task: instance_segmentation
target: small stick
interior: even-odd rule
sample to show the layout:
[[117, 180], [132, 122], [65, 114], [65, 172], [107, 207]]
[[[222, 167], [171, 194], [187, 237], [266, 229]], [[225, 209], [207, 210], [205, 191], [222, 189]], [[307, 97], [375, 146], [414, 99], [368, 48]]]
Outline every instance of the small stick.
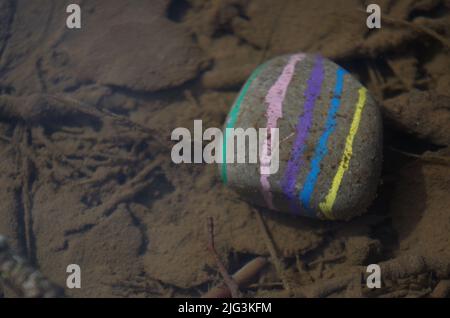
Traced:
[[450, 157], [442, 156], [430, 155], [424, 154], [420, 155], [407, 152], [397, 149], [393, 147], [389, 147], [389, 149], [393, 151], [401, 154], [405, 156], [415, 158], [422, 161], [430, 162], [438, 164], [446, 165], [450, 165]]
[[295, 135], [295, 132], [293, 132], [288, 135], [288, 136], [281, 140], [280, 144], [284, 142], [290, 138]]
[[228, 288], [231, 294], [232, 298], [240, 298], [239, 286], [229, 274], [219, 256], [215, 248], [214, 239], [214, 225], [212, 217], [208, 217], [207, 224], [208, 228], [209, 240], [208, 248], [214, 257], [218, 268], [224, 280], [224, 282]]
[[273, 265], [274, 265], [278, 275], [283, 284], [286, 291], [291, 295], [292, 293], [292, 289], [284, 271], [284, 264], [280, 260], [274, 243], [269, 233], [266, 225], [259, 210], [253, 209], [254, 211], [264, 237], [265, 243], [269, 251]]
[[[232, 279], [236, 282], [238, 286], [244, 287], [267, 265], [268, 261], [265, 257], [260, 256], [255, 258], [246, 264], [234, 274], [233, 273]], [[203, 298], [224, 298], [230, 296], [230, 289], [223, 283], [215, 287], [214, 287], [201, 297]], [[252, 285], [248, 287], [253, 289]]]

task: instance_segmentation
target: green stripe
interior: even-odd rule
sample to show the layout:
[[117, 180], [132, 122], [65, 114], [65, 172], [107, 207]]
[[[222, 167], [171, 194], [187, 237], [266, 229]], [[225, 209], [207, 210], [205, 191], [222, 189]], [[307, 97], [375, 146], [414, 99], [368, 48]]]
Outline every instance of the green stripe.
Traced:
[[254, 80], [259, 74], [265, 65], [266, 64], [262, 64], [255, 69], [247, 81], [242, 89], [231, 110], [226, 124], [224, 137], [223, 144], [223, 150], [222, 154], [223, 158], [221, 173], [222, 180], [225, 185], [228, 181], [227, 174], [227, 165], [226, 161], [227, 153], [227, 140], [230, 134], [228, 128], [233, 128], [237, 120], [241, 105], [248, 91], [250, 86]]

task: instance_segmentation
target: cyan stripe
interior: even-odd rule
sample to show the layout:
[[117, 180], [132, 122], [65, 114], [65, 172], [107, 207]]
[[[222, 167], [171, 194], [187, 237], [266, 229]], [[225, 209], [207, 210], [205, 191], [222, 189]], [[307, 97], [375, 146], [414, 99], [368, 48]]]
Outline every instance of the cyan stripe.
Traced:
[[343, 69], [339, 67], [336, 72], [336, 83], [334, 89], [334, 94], [328, 114], [325, 126], [325, 129], [317, 143], [315, 153], [311, 163], [311, 169], [306, 179], [302, 190], [299, 194], [299, 198], [304, 208], [311, 214], [310, 204], [311, 198], [320, 173], [320, 164], [322, 160], [326, 155], [328, 151], [327, 144], [329, 138], [335, 129], [336, 125], [336, 116], [340, 107], [343, 88], [344, 77], [347, 72]]
[[226, 124], [222, 147], [222, 164], [221, 175], [223, 183], [226, 184], [228, 180], [227, 175], [227, 164], [226, 160], [227, 154], [227, 140], [230, 134], [229, 129], [226, 128], [233, 128], [236, 123], [239, 113], [241, 105], [249, 89], [249, 88], [253, 81], [259, 74], [265, 65], [266, 64], [262, 64], [255, 69], [245, 84], [240, 93], [234, 105], [231, 110]]

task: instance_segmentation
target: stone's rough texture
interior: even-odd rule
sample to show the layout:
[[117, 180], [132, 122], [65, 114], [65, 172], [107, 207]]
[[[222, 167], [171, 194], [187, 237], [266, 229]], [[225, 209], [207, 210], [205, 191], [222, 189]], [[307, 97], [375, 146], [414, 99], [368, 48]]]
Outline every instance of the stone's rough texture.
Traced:
[[[279, 128], [280, 149], [278, 173], [269, 175], [260, 164], [261, 160], [256, 163], [228, 163], [220, 165], [220, 172], [224, 182], [252, 202], [272, 209], [310, 217], [329, 219], [348, 219], [364, 213], [375, 196], [379, 177], [382, 157], [382, 127], [379, 109], [369, 92], [345, 70], [334, 63], [320, 56], [299, 53], [275, 58], [258, 67], [252, 74], [244, 85], [231, 110], [225, 124], [225, 128]], [[262, 147], [258, 150], [263, 162], [270, 162], [272, 147], [270, 138], [259, 143]], [[228, 143], [231, 138], [229, 134], [225, 139], [223, 157], [233, 150]]]

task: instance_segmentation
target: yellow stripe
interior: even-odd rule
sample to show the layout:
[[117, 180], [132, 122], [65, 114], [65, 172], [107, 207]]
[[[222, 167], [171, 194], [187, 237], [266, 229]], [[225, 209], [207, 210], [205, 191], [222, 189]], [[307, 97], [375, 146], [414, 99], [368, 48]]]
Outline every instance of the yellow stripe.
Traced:
[[364, 107], [366, 100], [366, 89], [363, 87], [358, 90], [359, 97], [349, 132], [347, 136], [346, 141], [344, 152], [342, 157], [337, 171], [335, 175], [330, 189], [328, 193], [323, 202], [319, 204], [320, 207], [325, 216], [329, 219], [333, 219], [332, 210], [342, 179], [346, 170], [348, 169], [350, 160], [352, 156], [352, 149], [353, 141], [358, 129], [361, 118], [362, 111]]

